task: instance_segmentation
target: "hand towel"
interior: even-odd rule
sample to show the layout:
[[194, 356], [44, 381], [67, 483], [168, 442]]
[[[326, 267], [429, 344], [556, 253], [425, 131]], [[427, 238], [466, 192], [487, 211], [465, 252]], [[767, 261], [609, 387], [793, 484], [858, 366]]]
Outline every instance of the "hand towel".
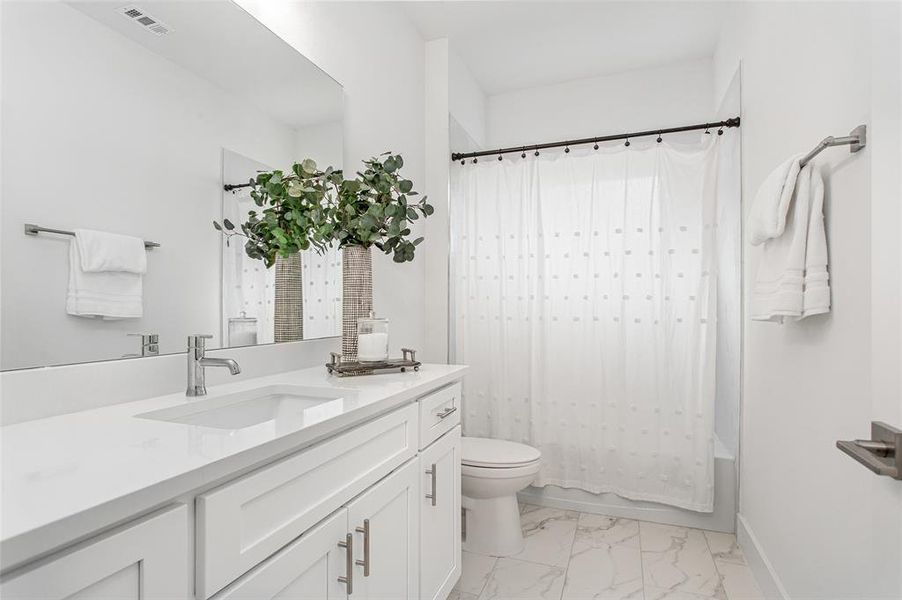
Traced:
[[85, 229], [75, 229], [75, 237], [79, 251], [82, 271], [87, 273], [108, 272], [122, 272], [144, 274], [147, 268], [146, 251], [143, 240], [137, 237]]
[[800, 170], [800, 159], [804, 155], [800, 154], [789, 159], [770, 173], [759, 189], [755, 197], [750, 211], [748, 225], [748, 233], [751, 244], [757, 246], [769, 239], [780, 237], [784, 233], [789, 207]]
[[810, 164], [803, 167], [798, 175], [794, 192], [791, 197], [782, 235], [766, 240], [763, 245], [754, 284], [751, 291], [750, 315], [753, 320], [784, 322], [785, 318], [797, 319], [829, 311], [829, 289], [827, 269], [827, 249], [823, 218], [823, 181], [818, 171]]
[[121, 271], [87, 272], [83, 270], [79, 246], [76, 238], [70, 242], [69, 255], [69, 281], [66, 308], [68, 314], [83, 317], [97, 317], [108, 319], [139, 318], [143, 316], [143, 276], [139, 273]]

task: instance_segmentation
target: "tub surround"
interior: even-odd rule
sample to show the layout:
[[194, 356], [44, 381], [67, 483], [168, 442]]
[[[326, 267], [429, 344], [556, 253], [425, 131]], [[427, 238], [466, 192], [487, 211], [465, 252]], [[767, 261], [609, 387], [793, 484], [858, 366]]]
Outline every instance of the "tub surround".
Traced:
[[197, 401], [186, 398], [183, 392], [9, 425], [0, 429], [2, 440], [2, 568], [4, 572], [94, 534], [101, 529], [147, 513], [186, 494], [210, 488], [411, 403], [423, 395], [462, 378], [465, 366], [426, 364], [420, 371], [355, 378], [331, 378], [321, 366], [210, 387], [208, 400], [268, 386], [289, 385], [328, 389], [340, 398], [321, 403], [302, 418], [283, 426], [276, 420], [233, 430], [176, 423], [136, 417], [141, 414], [185, 405]]

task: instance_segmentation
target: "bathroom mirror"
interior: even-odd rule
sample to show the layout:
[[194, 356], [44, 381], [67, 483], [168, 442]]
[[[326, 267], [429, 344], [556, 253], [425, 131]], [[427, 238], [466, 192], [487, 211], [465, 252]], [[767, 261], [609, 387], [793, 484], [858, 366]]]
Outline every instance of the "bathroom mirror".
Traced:
[[[225, 218], [238, 225], [253, 204], [246, 183], [260, 170], [286, 167], [309, 156], [321, 166], [342, 167], [343, 91], [338, 83], [230, 0], [152, 1], [130, 4], [106, 2], [4, 2], [2, 24], [2, 257], [0, 329], [2, 370], [184, 352], [188, 334], [212, 333], [208, 348], [303, 340], [340, 335], [341, 261], [337, 251], [321, 256], [311, 251], [281, 261], [271, 269], [244, 256], [240, 237], [227, 242], [212, 224]], [[69, 261], [76, 228], [136, 236], [148, 243], [145, 273], [80, 273], [86, 259]], [[89, 297], [90, 309], [78, 302]]]

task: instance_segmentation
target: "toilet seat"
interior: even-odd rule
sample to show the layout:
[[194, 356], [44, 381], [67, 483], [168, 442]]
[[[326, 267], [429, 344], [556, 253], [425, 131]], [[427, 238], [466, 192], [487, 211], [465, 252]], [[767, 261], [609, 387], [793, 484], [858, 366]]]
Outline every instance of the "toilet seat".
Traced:
[[539, 469], [540, 461], [536, 461], [518, 466], [492, 467], [486, 467], [461, 464], [461, 475], [464, 477], [470, 477], [490, 480], [493, 479], [514, 479], [522, 477], [531, 477], [536, 475]]
[[542, 453], [536, 448], [510, 441], [475, 437], [462, 437], [461, 463], [463, 468], [470, 467], [474, 472], [477, 467], [480, 471], [488, 469], [515, 469], [521, 467], [531, 467], [539, 462]]

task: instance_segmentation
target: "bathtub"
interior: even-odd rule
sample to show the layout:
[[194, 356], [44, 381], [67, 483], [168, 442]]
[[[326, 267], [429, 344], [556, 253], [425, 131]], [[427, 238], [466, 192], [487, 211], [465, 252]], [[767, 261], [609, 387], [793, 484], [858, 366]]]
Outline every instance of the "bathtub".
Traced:
[[715, 437], [714, 487], [714, 512], [702, 513], [652, 502], [630, 500], [611, 493], [596, 494], [573, 488], [562, 488], [550, 485], [543, 488], [530, 486], [518, 494], [519, 501], [526, 503], [590, 513], [726, 532], [734, 534], [737, 496], [737, 474], [735, 457], [719, 439]]

